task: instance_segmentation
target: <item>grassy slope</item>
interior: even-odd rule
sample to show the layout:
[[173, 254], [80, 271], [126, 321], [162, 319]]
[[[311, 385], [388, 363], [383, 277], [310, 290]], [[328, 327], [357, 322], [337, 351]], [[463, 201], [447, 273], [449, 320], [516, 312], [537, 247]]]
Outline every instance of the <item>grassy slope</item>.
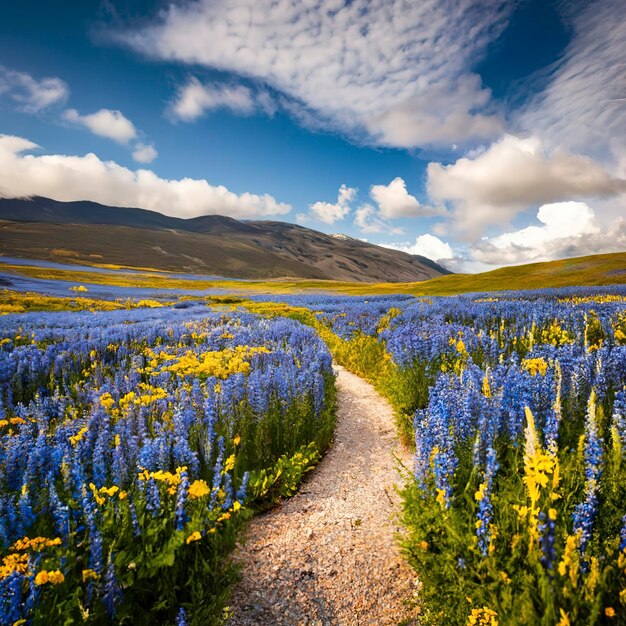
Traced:
[[457, 274], [415, 283], [354, 283], [318, 280], [234, 281], [211, 280], [207, 281], [170, 278], [166, 273], [154, 274], [99, 274], [86, 271], [76, 271], [23, 266], [0, 265], [0, 269], [35, 278], [63, 280], [78, 283], [108, 284], [117, 286], [186, 289], [209, 289], [220, 288], [235, 293], [243, 292], [278, 293], [327, 292], [356, 295], [390, 294], [445, 295], [473, 292], [530, 289], [553, 287], [606, 285], [626, 283], [626, 252], [509, 267], [473, 275]]

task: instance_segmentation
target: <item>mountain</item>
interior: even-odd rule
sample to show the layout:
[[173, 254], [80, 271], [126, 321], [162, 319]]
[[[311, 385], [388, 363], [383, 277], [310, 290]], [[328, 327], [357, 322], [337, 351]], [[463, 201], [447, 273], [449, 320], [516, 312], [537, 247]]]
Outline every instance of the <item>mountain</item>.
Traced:
[[144, 209], [112, 207], [88, 201], [63, 202], [41, 197], [24, 199], [0, 199], [0, 250], [3, 255], [83, 264], [104, 263], [188, 273], [197, 273], [240, 278], [260, 279], [289, 277], [364, 282], [396, 282], [421, 281], [449, 274], [448, 270], [427, 258], [385, 248], [342, 235], [327, 235], [298, 225], [274, 221], [241, 221], [225, 216], [209, 215], [188, 219], [175, 218]]

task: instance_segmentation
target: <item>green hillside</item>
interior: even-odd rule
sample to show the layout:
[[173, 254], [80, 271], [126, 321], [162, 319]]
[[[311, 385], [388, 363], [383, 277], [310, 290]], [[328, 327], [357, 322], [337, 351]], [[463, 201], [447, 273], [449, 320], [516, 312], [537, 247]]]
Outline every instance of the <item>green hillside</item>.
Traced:
[[3, 265], [5, 271], [34, 278], [69, 281], [79, 283], [105, 284], [132, 287], [145, 287], [163, 289], [203, 289], [220, 288], [235, 293], [247, 292], [278, 293], [328, 292], [355, 295], [395, 294], [434, 295], [450, 295], [462, 293], [507, 290], [538, 289], [551, 287], [612, 285], [626, 283], [626, 252], [620, 252], [503, 268], [479, 274], [454, 274], [422, 282], [404, 283], [364, 283], [318, 280], [283, 280], [263, 281], [191, 280], [170, 277], [166, 272], [129, 274], [124, 272], [104, 274], [87, 271], [42, 268], [33, 266]]

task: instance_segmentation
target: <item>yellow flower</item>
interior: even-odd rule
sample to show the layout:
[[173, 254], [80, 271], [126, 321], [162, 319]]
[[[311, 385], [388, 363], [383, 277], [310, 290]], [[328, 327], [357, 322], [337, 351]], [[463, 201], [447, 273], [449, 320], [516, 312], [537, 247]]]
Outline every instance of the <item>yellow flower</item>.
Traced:
[[427, 550], [429, 546], [428, 542], [424, 540], [423, 540], [417, 545], [423, 550]]
[[102, 505], [105, 502], [105, 498], [100, 495], [96, 486], [92, 483], [90, 483], [89, 486], [91, 490], [95, 500], [96, 501], [98, 505]]
[[186, 542], [187, 544], [200, 540], [202, 537], [201, 533], [197, 531], [195, 531], [187, 537]]
[[210, 493], [210, 489], [206, 481], [202, 480], [196, 480], [190, 485], [188, 494], [191, 499], [197, 499], [205, 496]]
[[2, 563], [0, 566], [0, 581], [15, 572], [22, 574], [26, 574], [28, 569], [29, 561], [28, 554], [12, 553], [3, 558]]
[[83, 582], [86, 582], [90, 580], [95, 580], [99, 578], [98, 574], [92, 569], [86, 569], [82, 570], [82, 578]]
[[615, 617], [616, 613], [615, 609], [612, 607], [609, 607], [605, 608], [605, 616], [611, 618]]
[[31, 550], [38, 552], [46, 548], [51, 547], [60, 546], [62, 542], [60, 538], [51, 539], [43, 537], [37, 537], [30, 539], [27, 536], [21, 539], [16, 541], [11, 548], [12, 550], [17, 552]]
[[443, 489], [437, 489], [437, 493], [436, 500], [442, 507], [445, 505], [445, 490]]
[[230, 471], [234, 468], [235, 464], [235, 455], [230, 455], [227, 459], [224, 466], [224, 472], [226, 472]]
[[35, 583], [37, 586], [49, 583], [54, 584], [60, 584], [64, 582], [65, 578], [62, 572], [58, 570], [49, 571], [43, 570], [36, 575], [35, 579]]
[[526, 359], [522, 360], [521, 365], [522, 369], [527, 371], [533, 376], [540, 374], [541, 376], [545, 376], [548, 366], [547, 362], [541, 357], [537, 358]]
[[561, 608], [560, 609], [560, 620], [557, 625], [558, 626], [571, 626], [571, 622], [570, 622], [568, 614]]
[[467, 626], [498, 626], [497, 613], [488, 607], [484, 607], [480, 608], [474, 608], [468, 617]]
[[100, 404], [106, 409], [110, 409], [115, 403], [115, 401], [109, 392], [105, 392], [100, 398]]
[[487, 483], [481, 483], [478, 489], [475, 493], [474, 498], [475, 496], [475, 500], [479, 502], [483, 500], [487, 486]]
[[238, 446], [240, 443], [241, 439], [240, 435], [236, 435], [233, 441], [234, 445], [234, 446]]
[[87, 427], [84, 427], [79, 430], [77, 434], [73, 436], [70, 436], [70, 441], [71, 445], [75, 447], [82, 438], [87, 433], [88, 429]]

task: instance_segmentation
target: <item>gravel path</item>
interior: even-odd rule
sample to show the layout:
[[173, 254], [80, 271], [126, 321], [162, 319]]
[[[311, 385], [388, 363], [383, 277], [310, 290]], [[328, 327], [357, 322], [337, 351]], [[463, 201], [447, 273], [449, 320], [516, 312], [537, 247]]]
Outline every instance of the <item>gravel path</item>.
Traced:
[[246, 543], [238, 547], [234, 559], [243, 565], [242, 579], [235, 589], [230, 603], [233, 614], [229, 626], [243, 626], [284, 624], [292, 626], [317, 625], [365, 625], [414, 624], [417, 611], [413, 601], [418, 582], [413, 571], [400, 556], [394, 536], [400, 529], [392, 517], [399, 507], [399, 499], [393, 487], [402, 480], [397, 470], [398, 460], [406, 467], [410, 467], [410, 453], [395, 440], [392, 408], [369, 384], [340, 367], [336, 367], [338, 392], [338, 420], [334, 446], [303, 485], [298, 494], [275, 509], [251, 520]]

